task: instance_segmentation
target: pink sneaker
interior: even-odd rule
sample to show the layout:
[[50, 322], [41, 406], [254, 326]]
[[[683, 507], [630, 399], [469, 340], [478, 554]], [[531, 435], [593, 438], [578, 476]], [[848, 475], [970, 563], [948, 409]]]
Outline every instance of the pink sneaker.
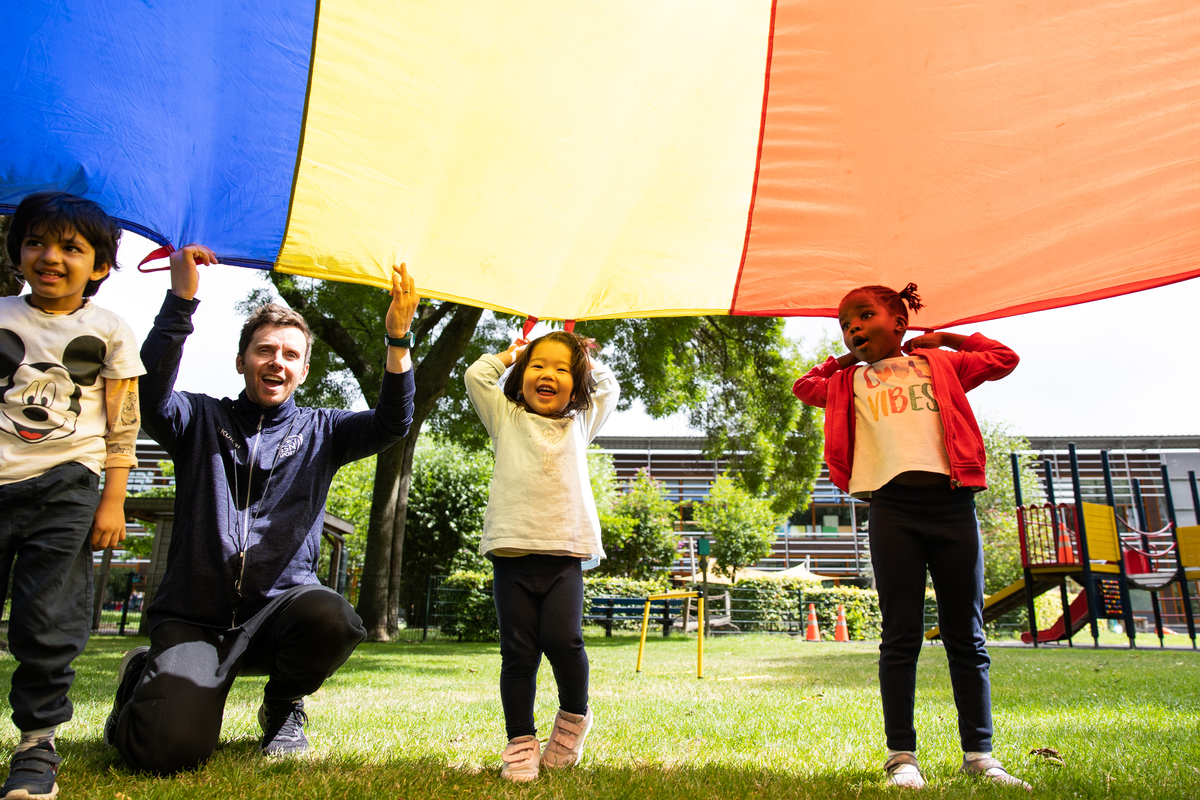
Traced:
[[1024, 781], [1008, 773], [999, 760], [989, 755], [973, 758], [964, 757], [961, 772], [968, 775], [984, 778], [1002, 786], [1010, 786], [1023, 788], [1028, 791], [1032, 791], [1031, 785]]
[[555, 718], [551, 735], [547, 743], [542, 760], [547, 767], [555, 768], [576, 766], [582, 758], [584, 741], [593, 723], [593, 716], [590, 707], [585, 715], [572, 714], [559, 709]]
[[503, 764], [500, 775], [502, 779], [514, 782], [527, 782], [535, 780], [538, 776], [541, 757], [541, 746], [535, 735], [526, 735], [511, 739], [502, 754]]
[[884, 767], [887, 777], [886, 785], [918, 790], [925, 788], [925, 782], [915, 754], [907, 751], [900, 751], [890, 756], [885, 763]]

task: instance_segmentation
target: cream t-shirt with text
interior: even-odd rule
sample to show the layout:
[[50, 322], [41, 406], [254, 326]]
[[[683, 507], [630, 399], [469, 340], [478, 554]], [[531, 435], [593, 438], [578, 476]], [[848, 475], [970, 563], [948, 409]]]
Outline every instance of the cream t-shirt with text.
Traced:
[[883, 360], [859, 367], [854, 376], [855, 435], [852, 472], [849, 486], [852, 497], [866, 497], [904, 471], [921, 471], [950, 475], [950, 466], [944, 443], [944, 430], [928, 364], [921, 356], [902, 356]]

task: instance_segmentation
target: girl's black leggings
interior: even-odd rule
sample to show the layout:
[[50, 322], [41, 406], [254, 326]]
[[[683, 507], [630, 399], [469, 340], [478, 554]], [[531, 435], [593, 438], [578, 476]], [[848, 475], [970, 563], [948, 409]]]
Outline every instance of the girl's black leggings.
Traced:
[[494, 596], [499, 622], [502, 661], [500, 679], [500, 691], [508, 738], [536, 734], [534, 714], [537, 674], [543, 652], [551, 664], [557, 685], [560, 709], [575, 714], [585, 714], [588, 706], [589, 665], [582, 637], [583, 582], [580, 559], [575, 557], [529, 554], [520, 557], [494, 557]]
[[917, 664], [923, 642], [925, 574], [928, 568], [937, 597], [940, 632], [947, 656], [963, 751], [991, 752], [993, 734], [988, 656], [982, 623], [983, 557], [972, 492], [943, 486], [905, 486], [890, 484], [872, 493], [870, 504], [869, 539], [882, 616], [879, 674], [887, 746], [894, 750], [916, 750], [916, 736], [913, 723]]

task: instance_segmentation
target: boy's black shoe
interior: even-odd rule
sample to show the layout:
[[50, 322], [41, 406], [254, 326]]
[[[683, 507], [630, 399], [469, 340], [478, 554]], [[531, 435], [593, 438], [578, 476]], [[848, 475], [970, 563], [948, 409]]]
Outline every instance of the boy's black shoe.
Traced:
[[32, 748], [17, 752], [12, 757], [9, 775], [0, 790], [1, 800], [48, 800], [55, 797], [59, 788], [56, 782], [57, 771], [62, 760], [57, 754], [52, 742], [40, 742]]
[[128, 651], [123, 658], [119, 666], [117, 676], [117, 690], [113, 708], [106, 720], [103, 731], [103, 742], [110, 746], [115, 746], [115, 735], [120, 713], [130, 697], [142, 675], [149, 650], [148, 646], [139, 646]]
[[270, 756], [296, 754], [304, 751], [310, 746], [303, 730], [307, 720], [303, 699], [297, 701], [268, 706], [265, 699], [258, 712], [258, 721], [264, 732], [260, 750], [263, 755]]

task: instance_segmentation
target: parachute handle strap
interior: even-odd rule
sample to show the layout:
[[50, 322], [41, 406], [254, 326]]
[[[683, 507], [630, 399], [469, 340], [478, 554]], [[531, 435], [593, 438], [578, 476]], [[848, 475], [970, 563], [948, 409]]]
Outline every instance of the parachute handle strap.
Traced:
[[149, 262], [168, 257], [176, 250], [171, 244], [166, 244], [150, 252], [141, 260], [137, 266], [139, 272], [148, 273], [170, 270], [169, 264], [165, 266], [148, 268], [143, 267]]

